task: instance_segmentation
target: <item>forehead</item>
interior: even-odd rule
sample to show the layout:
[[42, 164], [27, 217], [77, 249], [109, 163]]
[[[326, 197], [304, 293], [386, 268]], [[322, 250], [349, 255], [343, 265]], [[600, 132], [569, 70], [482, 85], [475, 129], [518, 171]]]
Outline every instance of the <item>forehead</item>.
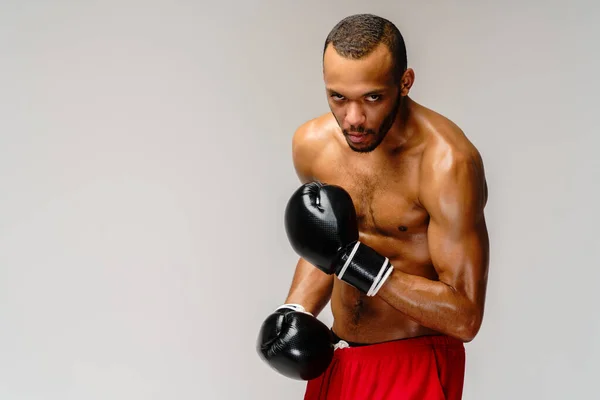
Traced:
[[393, 62], [391, 54], [387, 47], [381, 44], [367, 56], [360, 59], [351, 59], [340, 56], [330, 43], [325, 52], [323, 62], [323, 74], [326, 85], [331, 88], [350, 88], [359, 86], [363, 87], [370, 86], [386, 86], [392, 84], [392, 70]]

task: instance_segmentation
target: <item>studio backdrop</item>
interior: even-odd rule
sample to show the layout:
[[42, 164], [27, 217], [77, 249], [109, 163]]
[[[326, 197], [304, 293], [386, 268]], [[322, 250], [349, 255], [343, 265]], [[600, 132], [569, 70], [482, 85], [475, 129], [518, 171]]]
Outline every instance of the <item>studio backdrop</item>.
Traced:
[[[464, 399], [589, 399], [597, 396], [600, 350], [598, 234], [599, 204], [598, 118], [600, 6], [593, 1], [323, 1], [43, 1], [3, 0], [0, 11], [0, 400], [301, 399], [305, 383], [283, 378], [261, 362], [254, 348], [260, 322], [285, 299], [297, 259], [284, 232], [283, 213], [288, 198], [299, 185], [291, 160], [291, 137], [300, 124], [328, 111], [321, 71], [322, 46], [328, 32], [339, 20], [351, 14], [369, 12], [393, 20], [406, 38], [409, 65], [417, 74], [411, 98], [458, 123], [483, 156], [489, 187], [487, 216], [492, 248], [485, 318], [478, 336], [468, 344]], [[333, 319], [328, 306], [318, 318], [330, 325]]]

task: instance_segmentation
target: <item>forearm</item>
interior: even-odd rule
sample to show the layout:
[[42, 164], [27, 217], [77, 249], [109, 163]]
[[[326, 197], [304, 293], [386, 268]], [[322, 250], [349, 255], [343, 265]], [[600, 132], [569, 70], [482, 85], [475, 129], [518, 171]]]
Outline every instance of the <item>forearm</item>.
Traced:
[[433, 281], [419, 276], [411, 275], [395, 269], [386, 282], [379, 291], [377, 296], [418, 323], [429, 328], [467, 342], [473, 339], [480, 325], [480, 315], [475, 304], [462, 294], [449, 285], [439, 281]]
[[303, 259], [300, 259], [297, 264], [291, 286], [287, 297], [284, 303], [291, 303], [300, 304], [309, 312], [315, 316], [319, 314], [330, 300], [333, 287], [333, 276], [324, 273]]

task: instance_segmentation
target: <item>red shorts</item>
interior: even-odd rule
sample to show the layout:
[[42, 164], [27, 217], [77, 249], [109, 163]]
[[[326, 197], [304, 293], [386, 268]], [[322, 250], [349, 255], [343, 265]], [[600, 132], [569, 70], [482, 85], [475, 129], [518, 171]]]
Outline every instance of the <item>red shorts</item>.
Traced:
[[339, 348], [335, 350], [333, 359], [327, 370], [319, 377], [308, 382], [304, 400], [363, 400], [381, 400], [385, 399], [404, 400], [459, 400], [462, 396], [465, 367], [465, 351], [463, 342], [446, 336], [427, 336], [356, 347]]

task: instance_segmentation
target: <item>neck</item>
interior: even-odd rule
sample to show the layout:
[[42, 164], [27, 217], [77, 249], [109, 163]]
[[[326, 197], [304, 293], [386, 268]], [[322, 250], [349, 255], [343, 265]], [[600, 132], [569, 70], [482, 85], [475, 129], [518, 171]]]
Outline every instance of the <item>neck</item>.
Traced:
[[377, 150], [387, 153], [395, 153], [411, 147], [416, 143], [417, 130], [413, 121], [414, 103], [407, 95], [402, 101], [395, 119], [385, 138], [380, 145]]

